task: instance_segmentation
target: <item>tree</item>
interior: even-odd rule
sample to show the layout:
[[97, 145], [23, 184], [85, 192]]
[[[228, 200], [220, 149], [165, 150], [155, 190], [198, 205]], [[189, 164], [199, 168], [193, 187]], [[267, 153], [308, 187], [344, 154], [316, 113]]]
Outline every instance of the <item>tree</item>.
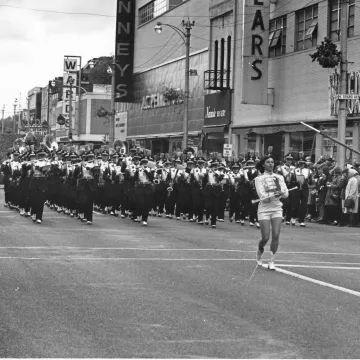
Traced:
[[91, 69], [84, 70], [83, 77], [86, 77], [91, 84], [99, 84], [110, 85], [111, 83], [111, 76], [108, 72], [109, 67], [112, 68], [113, 58], [111, 57], [100, 57], [96, 59], [100, 61], [99, 62], [95, 62], [94, 67]]

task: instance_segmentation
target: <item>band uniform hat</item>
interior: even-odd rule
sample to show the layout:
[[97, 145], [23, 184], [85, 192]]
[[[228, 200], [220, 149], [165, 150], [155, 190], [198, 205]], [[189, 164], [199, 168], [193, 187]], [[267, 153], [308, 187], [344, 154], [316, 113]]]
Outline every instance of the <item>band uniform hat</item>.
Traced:
[[32, 158], [36, 157], [36, 155], [34, 151], [30, 151], [28, 154], [27, 158], [30, 160]]
[[44, 149], [40, 148], [37, 152], [36, 150], [36, 156], [46, 156], [47, 154], [47, 153]]
[[167, 160], [162, 164], [167, 165], [171, 165], [172, 163], [169, 159], [165, 159]]
[[285, 160], [294, 160], [293, 156], [291, 154], [287, 154], [285, 157]]
[[188, 158], [186, 161], [187, 164], [194, 164], [194, 162], [192, 158]]
[[182, 163], [180, 162], [182, 162], [180, 158], [175, 158], [174, 162]]
[[71, 152], [69, 156], [70, 159], [73, 160], [77, 158], [77, 154], [75, 152]]
[[254, 163], [254, 160], [251, 158], [247, 160], [246, 163], [247, 166], [251, 166], [254, 165], [255, 161]]
[[109, 156], [109, 152], [107, 150], [103, 150], [101, 153], [101, 156]]
[[218, 160], [215, 159], [210, 162], [210, 167], [214, 166], [218, 166], [219, 164]]
[[144, 157], [140, 159], [140, 165], [143, 164], [147, 164], [149, 161], [147, 157]]
[[87, 157], [91, 157], [91, 156], [95, 157], [95, 154], [93, 150], [89, 150], [86, 154]]
[[232, 163], [230, 167], [231, 169], [236, 168], [240, 168], [240, 166], [238, 162], [233, 162], [235, 163]]
[[226, 167], [226, 165], [222, 162], [220, 162], [218, 166], [219, 169], [222, 169], [220, 168], [225, 169]]
[[136, 161], [136, 160], [140, 160], [141, 158], [142, 157], [138, 154], [134, 154], [132, 157], [132, 159]]

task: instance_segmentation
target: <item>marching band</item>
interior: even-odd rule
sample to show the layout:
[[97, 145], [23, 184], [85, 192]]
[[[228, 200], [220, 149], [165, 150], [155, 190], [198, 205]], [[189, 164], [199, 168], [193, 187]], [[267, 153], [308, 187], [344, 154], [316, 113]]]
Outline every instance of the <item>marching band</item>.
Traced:
[[[131, 219], [146, 226], [150, 213], [154, 216], [187, 220], [202, 225], [211, 224], [211, 228], [216, 228], [217, 222], [225, 221], [225, 210], [229, 209], [229, 221], [244, 226], [247, 219], [249, 226], [260, 228], [257, 212], [259, 203], [255, 185], [256, 178], [262, 175], [256, 167], [260, 159], [256, 155], [226, 163], [218, 158], [206, 159], [201, 156], [196, 157], [192, 151], [185, 151], [183, 155], [172, 158], [164, 157], [154, 160], [149, 153], [141, 153], [140, 148], [133, 147], [126, 155], [121, 150], [123, 144], [116, 140], [111, 150], [104, 147], [99, 150], [89, 143], [77, 153], [72, 146], [65, 147], [57, 144], [48, 134], [38, 149], [24, 143], [23, 139], [17, 139], [7, 155], [7, 160], [0, 165], [4, 178], [5, 206], [19, 211], [20, 216], [30, 217], [36, 224], [42, 224], [44, 204], [53, 210], [64, 214], [88, 224], [93, 224], [93, 210], [114, 216]], [[284, 164], [277, 164], [274, 172], [282, 177], [290, 190], [288, 199], [283, 199], [283, 220], [286, 224], [295, 226], [297, 218], [301, 227], [305, 227], [305, 217], [312, 217], [311, 202], [313, 192], [324, 178], [315, 176], [310, 158], [301, 158], [296, 164], [290, 154], [286, 156]]]

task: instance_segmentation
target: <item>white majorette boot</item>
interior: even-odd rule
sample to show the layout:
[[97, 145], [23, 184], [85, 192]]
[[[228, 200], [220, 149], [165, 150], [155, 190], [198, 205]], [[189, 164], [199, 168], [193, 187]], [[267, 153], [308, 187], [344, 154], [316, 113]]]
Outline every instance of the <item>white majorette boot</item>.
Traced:
[[275, 258], [275, 254], [272, 252], [270, 252], [270, 260], [268, 264], [268, 269], [270, 270], [274, 270], [272, 271], [276, 270], [274, 263]]
[[258, 266], [262, 266], [263, 264], [262, 258], [263, 254], [260, 250], [257, 250], [256, 257], [257, 264]]

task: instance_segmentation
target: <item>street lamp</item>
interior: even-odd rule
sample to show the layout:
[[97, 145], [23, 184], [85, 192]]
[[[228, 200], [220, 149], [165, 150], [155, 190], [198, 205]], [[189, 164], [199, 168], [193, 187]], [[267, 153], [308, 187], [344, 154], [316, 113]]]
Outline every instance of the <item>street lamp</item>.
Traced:
[[154, 29], [157, 34], [161, 34], [163, 26], [167, 26], [171, 28], [178, 33], [184, 42], [186, 48], [185, 69], [185, 97], [184, 101], [185, 109], [184, 116], [183, 133], [184, 131], [183, 140], [183, 149], [186, 149], [188, 145], [188, 123], [189, 101], [189, 94], [190, 92], [189, 87], [190, 65], [190, 43], [191, 29], [195, 24], [194, 20], [192, 23], [189, 19], [187, 21], [183, 20], [181, 25], [185, 28], [186, 32], [185, 32], [177, 27], [169, 24], [165, 24], [158, 22], [154, 27]]
[[115, 133], [115, 116], [116, 110], [115, 106], [116, 86], [115, 65], [115, 59], [113, 59], [112, 67], [107, 63], [101, 60], [96, 59], [92, 59], [89, 63], [90, 68], [94, 68], [95, 64], [98, 63], [102, 63], [106, 65], [108, 67], [107, 72], [111, 77], [111, 111], [109, 135], [109, 142], [110, 144], [114, 143]]
[[16, 97], [15, 99], [13, 107], [14, 105], [14, 112], [13, 127], [13, 132], [15, 135], [16, 131], [16, 123], [15, 119], [16, 113], [16, 109], [18, 102]]

